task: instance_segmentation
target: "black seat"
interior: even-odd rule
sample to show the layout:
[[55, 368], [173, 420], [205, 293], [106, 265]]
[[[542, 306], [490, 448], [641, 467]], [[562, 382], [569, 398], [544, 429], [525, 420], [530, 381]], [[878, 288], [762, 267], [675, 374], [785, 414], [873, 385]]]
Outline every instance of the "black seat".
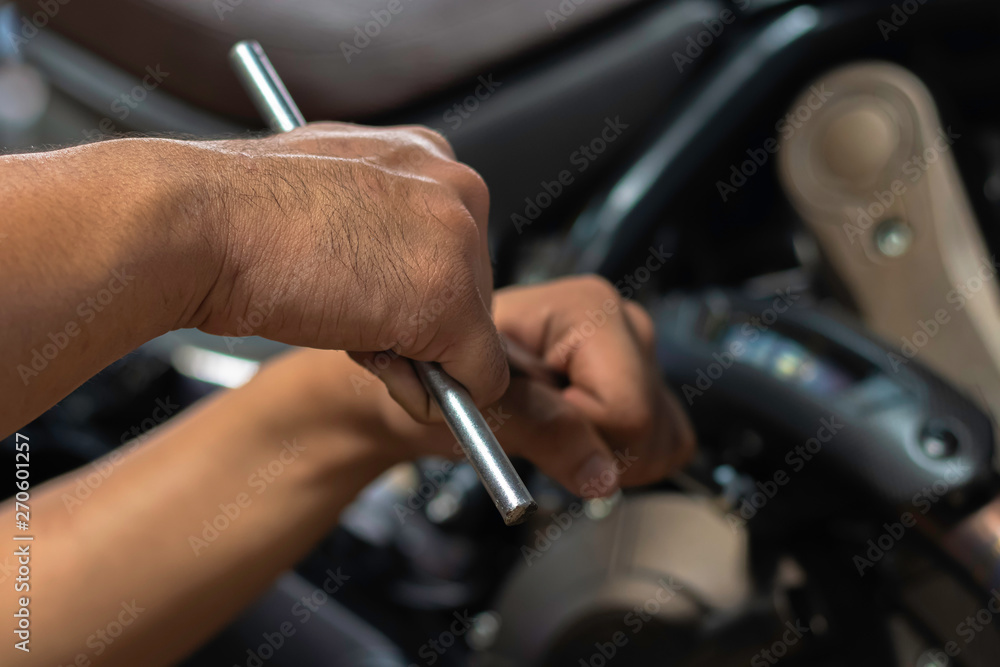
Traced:
[[[167, 73], [163, 88], [195, 104], [224, 114], [252, 118], [256, 116], [228, 65], [227, 51], [235, 41], [249, 37], [260, 40], [307, 118], [360, 118], [393, 108], [470, 77], [489, 74], [497, 63], [561, 37], [638, 0], [298, 0], [89, 0], [64, 4], [47, 26], [127, 71], [140, 75], [148, 65]], [[37, 0], [17, 0], [25, 14], [38, 12]]]

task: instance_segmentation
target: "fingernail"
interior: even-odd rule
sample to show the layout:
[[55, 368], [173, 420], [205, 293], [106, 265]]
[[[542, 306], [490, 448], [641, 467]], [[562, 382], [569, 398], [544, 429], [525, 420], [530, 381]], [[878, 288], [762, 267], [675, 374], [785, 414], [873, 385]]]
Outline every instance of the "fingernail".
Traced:
[[576, 479], [579, 496], [586, 498], [609, 497], [619, 488], [617, 476], [614, 469], [614, 460], [602, 453], [596, 453], [588, 459], [586, 463], [577, 472]]

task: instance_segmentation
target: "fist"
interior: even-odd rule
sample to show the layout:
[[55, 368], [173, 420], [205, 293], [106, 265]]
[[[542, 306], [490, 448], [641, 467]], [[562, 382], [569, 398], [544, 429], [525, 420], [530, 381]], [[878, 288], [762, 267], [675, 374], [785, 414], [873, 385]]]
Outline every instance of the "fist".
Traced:
[[[447, 140], [423, 127], [372, 128], [340, 123], [316, 123], [290, 132], [260, 139], [192, 143], [213, 193], [213, 203], [206, 207], [215, 232], [222, 237], [218, 276], [183, 325], [220, 335], [256, 335], [297, 346], [349, 350], [357, 360], [387, 350], [401, 357], [437, 362], [466, 387], [480, 406], [496, 401], [508, 387], [508, 369], [502, 342], [490, 315], [492, 276], [487, 247], [488, 190], [476, 171], [456, 161]], [[404, 404], [418, 420], [430, 418], [429, 402], [422, 400]]]

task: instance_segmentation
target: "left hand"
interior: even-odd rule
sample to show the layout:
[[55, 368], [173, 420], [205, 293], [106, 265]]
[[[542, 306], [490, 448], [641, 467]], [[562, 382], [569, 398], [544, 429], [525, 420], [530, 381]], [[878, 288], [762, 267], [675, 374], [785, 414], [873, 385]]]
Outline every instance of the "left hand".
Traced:
[[[690, 461], [695, 449], [694, 431], [677, 398], [664, 386], [654, 355], [654, 336], [652, 318], [639, 305], [622, 299], [612, 285], [600, 278], [584, 275], [535, 286], [506, 288], [494, 294], [494, 318], [500, 332], [535, 360], [533, 364], [567, 380], [562, 387], [515, 374], [503, 398], [483, 410], [503, 447], [512, 456], [523, 456], [578, 496], [606, 496], [620, 486], [641, 485], [661, 480]], [[279, 364], [296, 364], [299, 381], [307, 375], [313, 398], [329, 420], [352, 419], [391, 460], [406, 460], [425, 455], [460, 456], [453, 437], [442, 423], [419, 424], [400, 405], [429, 399], [408, 361], [389, 352], [365, 369], [347, 364], [344, 355], [310, 350], [299, 352]], [[387, 390], [373, 375], [391, 386], [392, 398]]]

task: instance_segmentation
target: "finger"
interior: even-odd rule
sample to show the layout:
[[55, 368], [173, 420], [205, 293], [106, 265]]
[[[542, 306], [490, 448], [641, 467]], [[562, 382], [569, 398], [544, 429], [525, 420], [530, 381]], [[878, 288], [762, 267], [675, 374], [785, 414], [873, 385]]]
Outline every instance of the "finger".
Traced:
[[[666, 459], [663, 474], [668, 475], [685, 467], [692, 459], [696, 451], [696, 438], [692, 424], [677, 398], [669, 388], [654, 379], [656, 399], [653, 414], [655, 422], [653, 429], [653, 438], [662, 440], [665, 444]], [[628, 301], [624, 305], [623, 312], [634, 335], [647, 359], [655, 360], [655, 330], [653, 320], [646, 310], [634, 302]], [[657, 477], [650, 476], [650, 478], [635, 483], [657, 482]], [[658, 373], [654, 371], [653, 375], [658, 377]]]
[[[511, 455], [526, 458], [571, 492], [583, 497], [609, 496], [619, 487], [618, 478], [623, 465], [579, 412], [560, 397], [557, 390], [526, 378], [515, 378], [505, 396], [486, 410], [487, 420], [501, 445]], [[461, 458], [461, 451], [451, 434], [441, 424], [421, 425], [413, 422], [403, 406], [407, 402], [398, 398], [386, 406], [386, 417], [395, 432], [404, 434], [414, 450], [444, 456]]]
[[551, 366], [567, 375], [572, 382], [563, 395], [598, 425], [613, 431], [617, 439], [627, 442], [643, 442], [650, 436], [649, 428], [652, 421], [648, 364], [625, 318], [621, 313], [622, 304], [610, 297], [604, 303], [613, 303], [598, 310], [587, 309], [587, 317], [580, 317], [580, 311], [559, 314], [554, 318], [550, 328], [551, 342], [545, 346], [545, 361]]
[[[503, 341], [493, 321], [490, 309], [492, 293], [492, 276], [484, 227], [470, 217], [465, 217], [463, 226], [454, 228], [456, 234], [462, 235], [462, 251], [439, 262], [435, 293], [448, 293], [449, 302], [434, 324], [436, 332], [428, 330], [423, 337], [428, 343], [420, 350], [407, 354], [418, 360], [439, 362], [444, 370], [467, 389], [477, 405], [482, 406], [498, 401], [508, 387], [509, 371]], [[468, 211], [463, 208], [462, 212], [469, 216]]]
[[[665, 476], [671, 468], [673, 455], [671, 443], [662, 434], [670, 431], [661, 419], [663, 396], [657, 373], [650, 373], [650, 355], [646, 350], [652, 348], [652, 323], [640, 308], [622, 301], [614, 288], [604, 280], [593, 277], [581, 277], [558, 282], [545, 289], [552, 291], [543, 309], [527, 289], [518, 295], [506, 292], [497, 318], [505, 332], [543, 355], [546, 365], [566, 375], [571, 383], [562, 393], [567, 401], [577, 407], [614, 449], [623, 455], [641, 457], [643, 465], [633, 466], [623, 474], [623, 484], [640, 484]], [[536, 321], [534, 328], [523, 324], [527, 319]], [[545, 326], [537, 326], [538, 317], [545, 317]], [[534, 317], [524, 316], [532, 309], [538, 314]]]
[[476, 242], [478, 259], [477, 274], [477, 283], [486, 303], [490, 305], [492, 298], [492, 265], [489, 252], [488, 222], [490, 201], [488, 188], [482, 178], [476, 171], [464, 164], [452, 161], [437, 161], [426, 166], [426, 174], [439, 182], [448, 186], [461, 202], [475, 227], [477, 235]]
[[[442, 301], [436, 306], [442, 311], [436, 317], [421, 318], [420, 327], [438, 326], [437, 334], [427, 333], [427, 343], [419, 347], [410, 347], [403, 351], [410, 359], [439, 362], [443, 370], [466, 389], [477, 406], [488, 405], [498, 400], [506, 391], [509, 381], [509, 370], [504, 342], [492, 321], [488, 310], [473, 286]], [[422, 423], [433, 423], [441, 420], [440, 411], [430, 398], [409, 361], [392, 352], [353, 352], [350, 356], [380, 378], [393, 396], [414, 419]]]
[[[660, 466], [643, 465], [626, 475], [622, 482], [630, 485], [647, 484], [660, 480], [666, 475], [681, 468], [691, 460], [696, 449], [693, 428], [675, 396], [665, 387], [657, 383], [652, 389], [654, 407], [651, 411], [654, 422], [651, 440], [665, 443], [666, 458]], [[550, 369], [513, 339], [506, 337], [512, 372], [516, 370], [535, 381], [550, 387], [560, 387], [560, 379], [554, 377]], [[630, 465], [632, 456], [637, 453], [640, 457], [648, 460], [649, 443], [616, 442], [613, 433], [608, 434], [607, 429], [598, 428], [599, 433], [608, 441], [610, 447], [621, 455], [621, 461]]]
[[514, 378], [508, 392], [492, 410], [504, 418], [497, 431], [497, 438], [510, 454], [526, 458], [572, 493], [582, 497], [606, 497], [619, 488], [618, 475], [620, 464], [596, 431], [576, 409], [560, 397], [558, 390], [526, 378]]
[[484, 180], [475, 170], [461, 162], [447, 162], [443, 161], [433, 166], [432, 172], [439, 176], [441, 180], [451, 185], [475, 221], [480, 231], [481, 237], [485, 240], [487, 236], [490, 198], [488, 188]]
[[477, 406], [484, 406], [498, 401], [507, 389], [510, 378], [504, 343], [491, 318], [486, 305], [477, 294], [469, 305], [462, 307], [462, 317], [452, 324], [453, 330], [461, 331], [464, 335], [438, 355], [421, 360], [437, 361], [445, 372], [449, 374], [466, 388]]
[[[659, 425], [654, 428], [654, 437], [663, 437], [669, 446], [667, 467], [668, 472], [678, 471], [691, 461], [697, 449], [695, 432], [692, 424], [676, 395], [667, 387], [657, 381], [659, 409], [654, 409], [654, 414]], [[626, 300], [623, 311], [634, 334], [645, 353], [646, 358], [655, 360], [655, 329], [653, 320], [646, 310], [634, 302]]]
[[501, 332], [505, 342], [508, 360], [512, 375], [522, 375], [552, 387], [565, 386], [565, 377], [555, 373], [552, 369], [545, 365], [544, 361], [524, 348], [516, 339], [505, 335]]
[[443, 417], [439, 408], [426, 391], [410, 361], [390, 351], [384, 352], [349, 352], [350, 357], [367, 371], [369, 375], [384, 384], [391, 398], [397, 403], [417, 422], [423, 424], [431, 424], [443, 422]]

